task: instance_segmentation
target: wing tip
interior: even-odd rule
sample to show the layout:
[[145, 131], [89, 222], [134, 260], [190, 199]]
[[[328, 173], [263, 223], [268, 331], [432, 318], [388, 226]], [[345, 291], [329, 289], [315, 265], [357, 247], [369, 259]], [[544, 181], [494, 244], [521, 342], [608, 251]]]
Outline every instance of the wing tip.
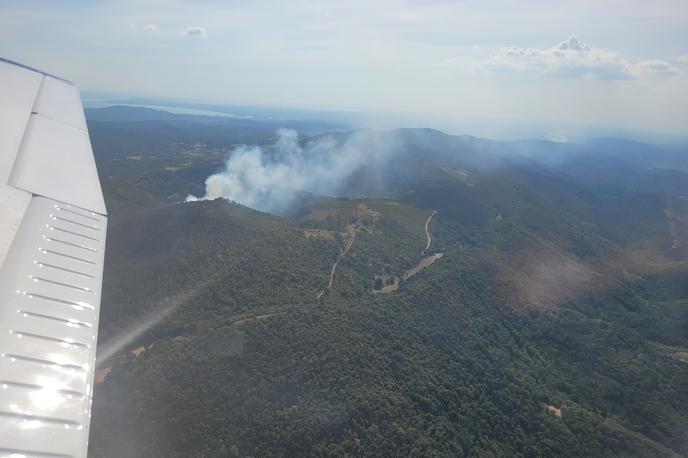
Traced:
[[0, 61], [5, 63], [23, 68], [40, 74], [48, 77], [56, 79], [67, 84], [74, 85], [74, 83], [66, 79], [43, 71], [34, 67], [14, 61], [10, 59], [0, 56]]

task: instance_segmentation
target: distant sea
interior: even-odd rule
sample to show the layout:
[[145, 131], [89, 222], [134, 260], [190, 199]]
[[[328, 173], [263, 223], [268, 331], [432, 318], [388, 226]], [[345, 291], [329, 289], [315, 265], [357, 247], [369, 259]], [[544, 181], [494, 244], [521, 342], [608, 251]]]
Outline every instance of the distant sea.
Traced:
[[83, 102], [85, 108], [93, 108], [91, 109], [105, 108], [113, 106], [120, 106], [135, 107], [148, 108], [171, 113], [178, 114], [212, 116], [216, 116], [247, 119], [254, 118], [251, 116], [242, 116], [216, 111], [198, 109], [161, 105], [132, 104], [107, 101], [89, 100], [85, 99]]

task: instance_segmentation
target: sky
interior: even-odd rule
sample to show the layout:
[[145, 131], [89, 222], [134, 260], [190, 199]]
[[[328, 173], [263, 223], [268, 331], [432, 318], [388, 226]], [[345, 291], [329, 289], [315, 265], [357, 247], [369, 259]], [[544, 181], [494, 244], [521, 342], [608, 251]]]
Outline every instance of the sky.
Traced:
[[503, 123], [541, 121], [563, 126], [578, 124], [609, 126], [684, 135], [688, 124], [688, 0], [455, 0], [255, 0], [73, 1], [1, 0], [0, 5], [0, 55], [73, 80], [83, 91], [106, 92], [132, 96], [164, 97], [209, 103], [427, 114], [453, 120], [493, 119]]

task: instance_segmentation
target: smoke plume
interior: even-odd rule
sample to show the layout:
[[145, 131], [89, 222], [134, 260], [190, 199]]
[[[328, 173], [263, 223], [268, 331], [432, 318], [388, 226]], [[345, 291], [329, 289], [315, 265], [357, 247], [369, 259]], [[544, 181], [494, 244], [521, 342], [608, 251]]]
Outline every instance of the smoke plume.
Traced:
[[274, 143], [268, 147], [242, 145], [236, 148], [227, 159], [223, 170], [207, 178], [205, 195], [201, 197], [189, 195], [185, 201], [225, 198], [259, 210], [278, 214], [288, 209], [304, 191], [321, 195], [337, 195], [355, 172], [365, 167], [378, 167], [389, 159], [394, 148], [377, 133], [370, 131], [355, 132], [350, 134], [328, 134], [302, 143], [296, 131], [288, 129], [279, 129]]

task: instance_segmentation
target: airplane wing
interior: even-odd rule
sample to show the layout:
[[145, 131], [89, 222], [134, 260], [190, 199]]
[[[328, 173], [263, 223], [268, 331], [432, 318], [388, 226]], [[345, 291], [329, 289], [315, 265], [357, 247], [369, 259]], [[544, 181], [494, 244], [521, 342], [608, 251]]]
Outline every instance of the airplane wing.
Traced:
[[87, 455], [107, 217], [78, 89], [67, 81], [10, 61], [0, 59], [0, 457], [83, 457]]

